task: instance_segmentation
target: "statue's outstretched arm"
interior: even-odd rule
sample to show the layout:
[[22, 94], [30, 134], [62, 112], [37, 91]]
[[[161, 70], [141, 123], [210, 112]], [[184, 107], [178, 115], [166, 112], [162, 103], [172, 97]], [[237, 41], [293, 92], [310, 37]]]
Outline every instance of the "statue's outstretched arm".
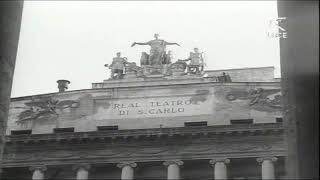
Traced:
[[166, 42], [166, 45], [175, 45], [180, 46], [180, 44], [176, 43], [174, 43]]
[[135, 42], [130, 46], [132, 47], [136, 45], [149, 45], [149, 42], [143, 43], [139, 43]]

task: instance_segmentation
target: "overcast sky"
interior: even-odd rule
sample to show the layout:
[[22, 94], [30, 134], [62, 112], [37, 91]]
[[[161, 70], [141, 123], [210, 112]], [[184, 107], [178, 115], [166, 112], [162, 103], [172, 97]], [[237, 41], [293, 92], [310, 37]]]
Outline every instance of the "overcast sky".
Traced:
[[46, 93], [57, 92], [56, 79], [66, 79], [71, 81], [69, 90], [84, 89], [90, 89], [92, 82], [101, 82], [109, 77], [109, 70], [103, 65], [111, 62], [116, 52], [120, 52], [131, 61], [139, 63], [140, 56], [142, 51], [149, 52], [149, 46], [141, 46], [129, 47], [134, 42], [145, 42], [153, 39], [153, 33], [160, 33], [160, 38], [170, 42], [178, 42], [182, 47], [172, 46], [166, 49], [173, 51], [175, 59], [185, 59], [194, 47], [198, 47], [201, 51], [205, 52], [207, 65], [206, 69], [222, 69], [269, 66], [276, 66], [276, 72], [275, 77], [279, 76], [280, 59], [279, 54], [279, 40], [270, 38], [266, 35], [268, 20], [277, 17], [276, 1], [184, 1], [156, 1], [152, 2], [144, 1], [122, 1], [118, 2], [106, 1], [25, 1], [24, 5], [20, 37], [12, 93], [12, 97], [26, 96]]

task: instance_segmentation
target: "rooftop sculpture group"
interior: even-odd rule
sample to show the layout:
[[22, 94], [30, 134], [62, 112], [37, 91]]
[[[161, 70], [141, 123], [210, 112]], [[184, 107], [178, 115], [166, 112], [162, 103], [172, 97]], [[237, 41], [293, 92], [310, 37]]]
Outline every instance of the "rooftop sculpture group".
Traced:
[[[105, 66], [111, 68], [111, 79], [133, 78], [137, 77], [160, 76], [180, 76], [186, 74], [190, 75], [192, 74], [197, 75], [201, 75], [204, 69], [203, 54], [198, 48], [194, 48], [194, 52], [190, 52], [189, 58], [183, 60], [179, 60], [172, 64], [172, 51], [166, 51], [166, 47], [169, 45], [174, 45], [181, 46], [177, 43], [173, 42], [173, 43], [165, 41], [166, 40], [159, 39], [159, 34], [155, 34], [154, 39], [147, 42], [141, 43], [134, 42], [131, 46], [132, 48], [136, 45], [150, 45], [150, 50], [149, 54], [145, 52], [141, 52], [140, 65], [141, 66], [137, 66], [135, 62], [128, 62], [128, 59], [125, 57], [121, 57], [121, 53], [119, 51], [116, 56], [113, 60], [111, 65], [106, 64]], [[189, 64], [186, 63], [190, 60]]]
[[170, 64], [170, 58], [168, 54], [166, 52], [166, 46], [169, 45], [176, 45], [181, 46], [177, 43], [170, 43], [163, 40], [159, 39], [159, 34], [156, 34], [154, 35], [155, 39], [144, 43], [139, 43], [135, 42], [130, 46], [132, 47], [136, 45], [149, 45], [150, 47], [150, 54], [147, 56], [145, 56], [149, 58], [143, 63], [147, 63], [144, 65], [155, 65]]

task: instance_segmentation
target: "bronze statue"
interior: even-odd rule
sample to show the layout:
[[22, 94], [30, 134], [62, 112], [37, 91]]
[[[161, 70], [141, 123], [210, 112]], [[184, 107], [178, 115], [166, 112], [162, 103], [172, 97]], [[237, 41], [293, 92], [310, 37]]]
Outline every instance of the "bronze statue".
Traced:
[[139, 43], [135, 42], [130, 46], [132, 47], [136, 45], [148, 45], [151, 47], [149, 56], [147, 64], [150, 65], [159, 65], [163, 64], [163, 62], [166, 56], [166, 46], [169, 45], [176, 45], [181, 46], [177, 43], [173, 43], [167, 42], [163, 40], [159, 39], [159, 34], [156, 34], [154, 35], [155, 39], [144, 43]]

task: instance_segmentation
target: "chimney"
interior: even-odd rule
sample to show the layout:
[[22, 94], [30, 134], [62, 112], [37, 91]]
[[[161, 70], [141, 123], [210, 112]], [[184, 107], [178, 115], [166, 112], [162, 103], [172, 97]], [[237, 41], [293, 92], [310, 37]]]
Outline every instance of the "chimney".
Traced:
[[57, 81], [58, 85], [59, 92], [64, 92], [67, 88], [68, 90], [68, 86], [70, 83], [70, 81], [66, 80], [59, 80]]

